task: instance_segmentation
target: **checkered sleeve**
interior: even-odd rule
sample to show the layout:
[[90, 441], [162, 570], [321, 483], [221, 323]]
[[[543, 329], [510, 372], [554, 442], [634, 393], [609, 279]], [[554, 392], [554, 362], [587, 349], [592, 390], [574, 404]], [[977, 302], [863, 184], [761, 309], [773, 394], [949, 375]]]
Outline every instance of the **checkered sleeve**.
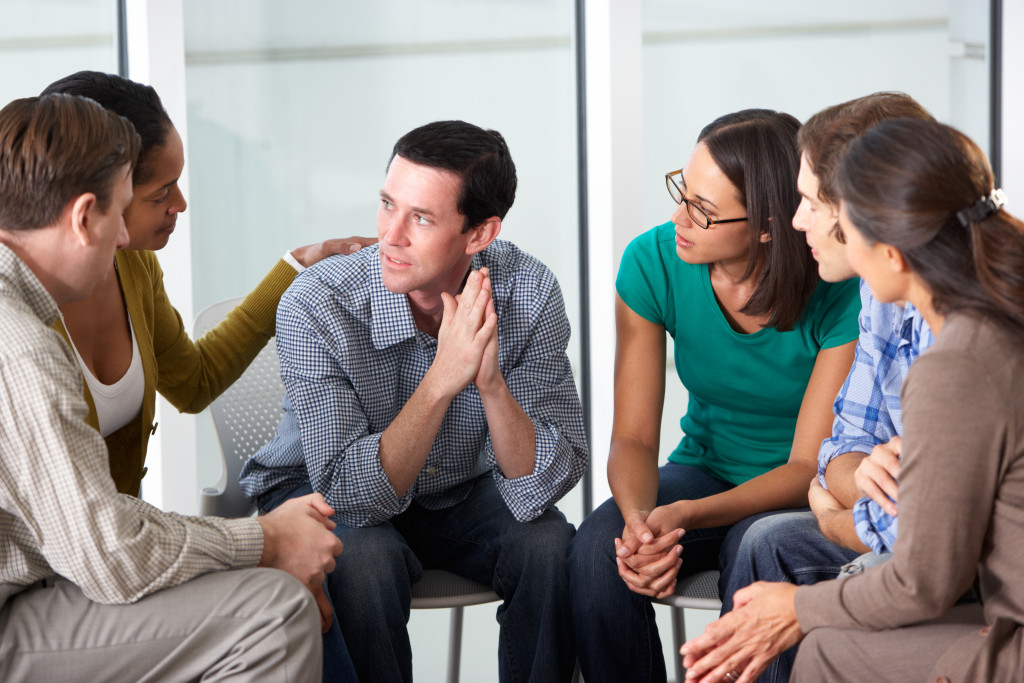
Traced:
[[278, 312], [277, 347], [287, 396], [298, 425], [307, 473], [313, 489], [320, 492], [346, 525], [357, 527], [381, 523], [405, 510], [413, 500], [414, 486], [401, 498], [397, 497], [379, 460], [379, 433], [371, 433], [364, 405], [344, 370], [342, 360], [346, 354], [347, 332], [341, 323], [343, 313], [327, 299], [312, 291], [316, 280], [303, 278], [282, 297]]
[[582, 410], [566, 352], [570, 331], [559, 286], [553, 274], [541, 265], [536, 279], [528, 279], [529, 284], [518, 286], [505, 315], [515, 316], [516, 324], [498, 327], [505, 333], [504, 345], [508, 348], [521, 349], [511, 366], [502, 370], [511, 393], [533, 423], [536, 442], [536, 463], [532, 474], [512, 479], [505, 478], [497, 465], [490, 436], [486, 440], [486, 454], [502, 497], [517, 520], [528, 521], [538, 517], [576, 485], [588, 465], [589, 455], [585, 435]]
[[878, 317], [878, 306], [870, 306], [869, 291], [861, 285], [862, 307], [859, 319], [860, 332], [852, 367], [833, 404], [834, 419], [832, 436], [822, 442], [818, 456], [818, 479], [826, 489], [825, 474], [827, 466], [834, 458], [846, 453], [855, 452], [870, 454], [875, 445], [887, 442], [899, 433], [889, 412], [879, 374], [879, 367], [889, 367], [881, 362], [880, 355], [896, 352], [888, 338], [892, 320], [873, 320], [872, 316]]

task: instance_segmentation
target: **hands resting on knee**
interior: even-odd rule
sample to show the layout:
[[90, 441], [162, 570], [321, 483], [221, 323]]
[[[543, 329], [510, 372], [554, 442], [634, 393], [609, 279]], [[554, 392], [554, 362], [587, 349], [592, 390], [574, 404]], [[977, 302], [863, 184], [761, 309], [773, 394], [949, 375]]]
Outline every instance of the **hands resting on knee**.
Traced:
[[300, 580], [314, 594], [321, 616], [321, 626], [324, 633], [331, 627], [333, 613], [330, 602], [323, 590], [323, 584], [326, 574], [334, 570], [336, 556], [342, 552], [342, 543], [332, 531], [336, 525], [332, 518], [334, 511], [319, 493], [312, 494], [288, 500], [272, 511], [257, 518], [263, 528], [264, 540], [263, 551], [259, 565], [283, 570]]

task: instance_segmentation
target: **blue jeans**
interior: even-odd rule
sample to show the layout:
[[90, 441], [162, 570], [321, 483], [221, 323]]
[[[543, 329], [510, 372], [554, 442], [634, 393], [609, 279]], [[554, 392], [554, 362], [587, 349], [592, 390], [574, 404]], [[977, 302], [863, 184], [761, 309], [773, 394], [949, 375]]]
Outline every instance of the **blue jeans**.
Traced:
[[[323, 683], [359, 683], [350, 655], [346, 647], [338, 619], [337, 607], [335, 607], [332, 624], [327, 633], [323, 635], [323, 672], [322, 679]], [[311, 487], [308, 483], [293, 489], [285, 489], [274, 491], [264, 495], [259, 502], [260, 514], [264, 514], [277, 507], [290, 498], [300, 497], [312, 493]], [[325, 593], [328, 589], [325, 581]]]
[[[610, 498], [584, 520], [570, 547], [569, 567], [573, 625], [583, 677], [588, 683], [634, 681], [666, 681], [666, 668], [652, 604], [649, 598], [630, 591], [618, 574], [613, 539], [622, 535], [624, 521], [614, 500]], [[738, 536], [727, 527], [686, 530], [683, 540], [681, 576], [709, 569], [721, 569], [725, 580], [731, 565], [730, 552], [738, 545]], [[659, 469], [658, 506], [684, 499], [699, 499], [729, 490], [734, 486], [690, 466], [668, 463]]]
[[[836, 578], [842, 566], [858, 557], [859, 553], [830, 542], [820, 531], [814, 514], [807, 509], [745, 519], [734, 527], [734, 531], [742, 531], [736, 551], [732, 555], [732, 569], [720, 586], [723, 603], [722, 614], [732, 610], [734, 592], [756, 581], [786, 582], [798, 585], [808, 585]], [[760, 683], [774, 683], [788, 681], [797, 650], [794, 646], [773, 661], [759, 679]]]
[[498, 492], [491, 473], [475, 478], [472, 490], [463, 502], [444, 510], [428, 510], [415, 502], [403, 513], [382, 524], [370, 527], [352, 528], [339, 523], [335, 531], [345, 546], [326, 584], [361, 683], [412, 680], [412, 653], [406, 626], [409, 618], [412, 584], [421, 578], [423, 569], [444, 569], [489, 585], [503, 601], [496, 611], [499, 625], [499, 677], [501, 681], [570, 681], [575, 661], [569, 609], [566, 555], [575, 529], [555, 507], [529, 523], [517, 522]]

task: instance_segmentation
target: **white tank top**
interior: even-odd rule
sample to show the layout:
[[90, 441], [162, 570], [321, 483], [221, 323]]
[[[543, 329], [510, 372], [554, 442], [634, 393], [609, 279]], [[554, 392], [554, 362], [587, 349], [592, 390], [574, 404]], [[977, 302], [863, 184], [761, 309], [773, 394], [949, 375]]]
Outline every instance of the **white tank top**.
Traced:
[[92, 396], [96, 408], [100, 433], [105, 438], [130, 422], [140, 413], [144, 397], [145, 379], [134, 328], [128, 313], [130, 332], [132, 343], [132, 359], [129, 367], [123, 376], [113, 384], [107, 385], [96, 378], [84, 362], [72, 339], [72, 346]]

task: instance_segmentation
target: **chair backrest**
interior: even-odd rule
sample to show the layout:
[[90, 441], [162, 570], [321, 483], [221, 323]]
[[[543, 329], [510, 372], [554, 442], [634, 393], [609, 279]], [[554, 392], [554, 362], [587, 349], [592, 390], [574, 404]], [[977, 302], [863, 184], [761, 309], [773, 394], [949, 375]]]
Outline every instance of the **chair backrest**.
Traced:
[[[213, 418], [220, 447], [223, 473], [215, 487], [203, 488], [200, 497], [200, 514], [227, 517], [237, 517], [251, 514], [255, 508], [254, 504], [242, 491], [238, 482], [238, 476], [245, 461], [272, 438], [283, 414], [281, 406], [285, 391], [280, 376], [280, 368], [274, 341], [272, 338], [239, 379], [211, 404], [209, 409]], [[242, 296], [211, 305], [197, 315], [193, 328], [194, 337], [198, 338], [225, 318], [228, 312], [241, 302]]]

